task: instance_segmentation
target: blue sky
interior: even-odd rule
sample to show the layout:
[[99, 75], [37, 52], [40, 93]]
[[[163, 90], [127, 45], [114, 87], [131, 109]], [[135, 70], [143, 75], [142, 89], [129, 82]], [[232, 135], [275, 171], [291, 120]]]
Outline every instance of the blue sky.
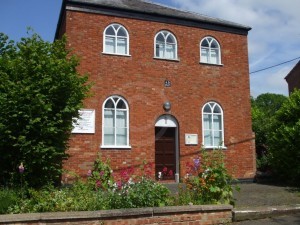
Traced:
[[[248, 37], [249, 47], [249, 59], [250, 71], [255, 71], [290, 60], [295, 58], [300, 57], [300, 15], [299, 11], [300, 5], [300, 1], [290, 0], [230, 0], [151, 0], [154, 2], [177, 8], [243, 24], [252, 27]], [[44, 40], [53, 41], [60, 10], [62, 0], [1, 0], [0, 5], [0, 32], [7, 34], [12, 40], [18, 40], [22, 37], [26, 36], [27, 27], [32, 27]], [[255, 97], [262, 93], [275, 93], [287, 95], [288, 91], [287, 85], [284, 78], [297, 62], [299, 59], [268, 70], [257, 73], [250, 74], [251, 94]]]

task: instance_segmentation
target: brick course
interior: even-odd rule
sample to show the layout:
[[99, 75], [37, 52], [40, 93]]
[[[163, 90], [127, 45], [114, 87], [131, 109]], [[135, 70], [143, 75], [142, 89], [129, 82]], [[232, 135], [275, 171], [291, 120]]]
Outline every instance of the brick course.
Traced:
[[[165, 101], [171, 101], [172, 109], [167, 113], [175, 117], [179, 124], [180, 175], [184, 176], [186, 162], [190, 161], [201, 148], [202, 138], [202, 119], [201, 112], [203, 105], [209, 101], [214, 101], [220, 104], [224, 112], [224, 130], [226, 162], [227, 166], [234, 176], [238, 178], [253, 178], [255, 171], [255, 159], [254, 138], [251, 126], [249, 74], [247, 36], [236, 34], [171, 24], [73, 11], [67, 10], [61, 33], [65, 32], [68, 38], [68, 46], [81, 58], [81, 64], [78, 68], [80, 73], [88, 73], [90, 81], [94, 83], [91, 91], [93, 95], [84, 101], [84, 108], [95, 109], [96, 115], [96, 130], [94, 134], [73, 134], [68, 152], [71, 156], [64, 164], [65, 169], [75, 172], [84, 177], [96, 158], [100, 150], [102, 158], [110, 158], [113, 169], [117, 170], [123, 167], [140, 165], [143, 161], [154, 162], [155, 146], [155, 133], [154, 126], [158, 117], [166, 113], [162, 106]], [[102, 136], [102, 105], [106, 98], [112, 95], [119, 95], [125, 98], [129, 104], [130, 116], [130, 141], [131, 149], [100, 149]], [[122, 56], [103, 54], [103, 30], [112, 23], [119, 23], [127, 29], [130, 39], [129, 56]], [[169, 30], [176, 36], [178, 44], [178, 53], [179, 61], [154, 59], [154, 36], [161, 30]], [[212, 36], [218, 41], [221, 47], [222, 66], [199, 63], [200, 59], [200, 41], [207, 36]], [[198, 146], [185, 146], [184, 133], [191, 133], [198, 134]], [[172, 81], [172, 86], [168, 88], [164, 87], [164, 79]]]

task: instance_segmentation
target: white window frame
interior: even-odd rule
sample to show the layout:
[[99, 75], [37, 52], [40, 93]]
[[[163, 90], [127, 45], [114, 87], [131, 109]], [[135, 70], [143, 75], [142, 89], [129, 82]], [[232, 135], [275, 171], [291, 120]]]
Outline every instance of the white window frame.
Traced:
[[[200, 63], [211, 64], [218, 65], [222, 65], [221, 60], [221, 50], [219, 42], [214, 38], [210, 36], [207, 36], [202, 39], [200, 43]], [[215, 52], [213, 51], [217, 51], [218, 53], [217, 62], [212, 62], [212, 54]], [[202, 56], [202, 51], [205, 49], [207, 51], [208, 57], [208, 61], [204, 60], [204, 58]], [[208, 47], [204, 46], [202, 46], [202, 43], [206, 40], [209, 44], [209, 46]], [[212, 48], [211, 46], [213, 42], [217, 42], [216, 43], [218, 47], [216, 48]]]
[[[177, 40], [174, 34], [169, 31], [165, 30], [161, 30], [155, 35], [154, 40], [154, 58], [158, 59], [173, 60], [178, 60], [178, 47]], [[161, 34], [162, 34], [164, 38], [164, 51], [162, 56], [157, 56], [156, 54], [157, 36]], [[170, 35], [173, 39], [175, 43], [173, 44], [175, 47], [175, 56], [174, 58], [170, 58], [166, 56], [167, 54], [167, 46], [170, 45], [171, 45], [171, 43], [167, 43], [167, 40]]]
[[[202, 108], [202, 145], [203, 145], [205, 149], [220, 149], [218, 148], [226, 149], [225, 145], [224, 144], [224, 115], [222, 107], [217, 103], [213, 101], [211, 101], [204, 104], [204, 106]], [[222, 129], [220, 130], [215, 130], [213, 125], [213, 121], [214, 115], [220, 115], [221, 117], [221, 123]], [[206, 145], [205, 142], [205, 131], [211, 131], [209, 132], [213, 135], [212, 136], [213, 145]], [[211, 125], [211, 129], [205, 129], [204, 115], [211, 115], [211, 122], [210, 120]], [[215, 140], [214, 133], [216, 131], [221, 131], [222, 133], [221, 137], [222, 139], [221, 143], [214, 143], [214, 138]], [[211, 112], [209, 113], [204, 112], [204, 110], [207, 105], [211, 108]], [[219, 113], [214, 113], [214, 109], [217, 105], [219, 107], [221, 112]]]
[[[131, 148], [130, 144], [129, 143], [129, 109], [127, 101], [122, 97], [117, 95], [112, 95], [105, 100], [102, 106], [102, 143], [101, 148], [115, 148], [113, 149]], [[114, 112], [115, 110], [114, 116], [114, 120], [116, 123], [117, 119], [117, 115], [116, 111], [118, 110], [122, 111], [126, 111], [126, 129], [127, 134], [126, 141], [127, 145], [118, 145], [116, 144], [117, 136], [117, 128], [116, 124], [113, 128], [114, 130], [114, 145], [105, 145], [104, 138], [105, 132], [104, 134], [105, 126], [105, 106], [107, 102], [107, 101], [112, 100], [114, 104]], [[117, 109], [117, 104], [118, 104], [121, 99], [125, 104], [126, 105], [126, 109]], [[114, 99], [118, 98], [117, 99], [117, 100]]]
[[[114, 23], [109, 25], [105, 28], [105, 29], [103, 33], [103, 53], [108, 54], [117, 55], [130, 56], [129, 51], [129, 35], [127, 29], [123, 26], [120, 24]], [[118, 52], [118, 40], [120, 39], [124, 39], [125, 37], [126, 43], [126, 50], [125, 54], [121, 53]], [[106, 43], [106, 39], [107, 37], [115, 39], [114, 40], [114, 45], [115, 51], [113, 52], [109, 52], [107, 49]], [[111, 26], [116, 34], [112, 35], [106, 34], [107, 28], [108, 30]], [[121, 28], [124, 29], [125, 33], [126, 33], [126, 37], [117, 35], [118, 32]], [[117, 28], [114, 27], [117, 26]]]

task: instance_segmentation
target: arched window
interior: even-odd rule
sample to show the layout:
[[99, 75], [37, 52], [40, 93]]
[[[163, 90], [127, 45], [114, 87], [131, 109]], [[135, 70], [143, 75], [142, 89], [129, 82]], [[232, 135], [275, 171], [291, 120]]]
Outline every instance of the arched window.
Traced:
[[171, 59], [177, 59], [177, 41], [174, 35], [168, 31], [161, 31], [155, 35], [155, 56], [156, 58]]
[[201, 63], [216, 64], [221, 64], [221, 51], [219, 43], [213, 38], [211, 37], [206, 37], [202, 39], [200, 43], [200, 61]]
[[129, 112], [128, 105], [125, 99], [119, 96], [111, 96], [104, 101], [103, 105], [102, 134], [102, 146], [100, 147], [107, 148], [124, 148], [129, 147]]
[[223, 111], [220, 105], [215, 102], [208, 102], [203, 106], [202, 111], [202, 124], [203, 144], [205, 148], [215, 148], [224, 147], [224, 136], [223, 115]]
[[105, 53], [116, 54], [125, 55], [129, 55], [129, 36], [127, 31], [122, 25], [118, 24], [111, 24], [104, 30], [103, 45], [103, 52]]

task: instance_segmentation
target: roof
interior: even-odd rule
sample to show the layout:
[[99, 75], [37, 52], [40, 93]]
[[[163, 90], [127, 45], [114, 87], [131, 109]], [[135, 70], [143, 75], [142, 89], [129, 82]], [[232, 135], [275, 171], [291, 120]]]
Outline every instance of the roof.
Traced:
[[300, 68], [300, 59], [298, 62], [293, 68], [287, 75], [285, 78], [287, 80], [290, 75], [294, 73], [294, 70], [295, 72], [298, 68], [299, 66]]
[[207, 16], [193, 12], [181, 10], [152, 2], [147, 0], [64, 0], [63, 2], [58, 28], [60, 24], [62, 13], [64, 9], [80, 11], [110, 15], [141, 19], [145, 20], [158, 21], [188, 26], [199, 27], [206, 29], [222, 31], [247, 35], [251, 27], [228, 21]]

